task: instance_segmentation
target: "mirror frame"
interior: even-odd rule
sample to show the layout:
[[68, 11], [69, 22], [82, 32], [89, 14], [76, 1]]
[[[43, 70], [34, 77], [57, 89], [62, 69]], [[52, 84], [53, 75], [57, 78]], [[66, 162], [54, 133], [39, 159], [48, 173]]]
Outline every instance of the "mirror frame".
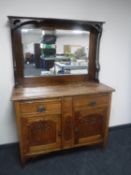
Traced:
[[[100, 41], [102, 33], [102, 27], [104, 22], [94, 21], [88, 21], [74, 20], [62, 19], [44, 18], [24, 17], [12, 16], [8, 16], [10, 24], [11, 34], [12, 45], [13, 59], [14, 74], [15, 80], [15, 86], [31, 86], [56, 84], [65, 83], [69, 83], [81, 81], [92, 81], [99, 82], [99, 73], [100, 69], [99, 58], [99, 53]], [[22, 45], [21, 32], [21, 28], [24, 26], [40, 29], [38, 28], [45, 28], [45, 27], [53, 29], [63, 29], [72, 30], [70, 29], [76, 30], [76, 29], [88, 31], [90, 32], [89, 45], [89, 55], [88, 74], [72, 75], [63, 75], [32, 77], [24, 77], [24, 61]]]

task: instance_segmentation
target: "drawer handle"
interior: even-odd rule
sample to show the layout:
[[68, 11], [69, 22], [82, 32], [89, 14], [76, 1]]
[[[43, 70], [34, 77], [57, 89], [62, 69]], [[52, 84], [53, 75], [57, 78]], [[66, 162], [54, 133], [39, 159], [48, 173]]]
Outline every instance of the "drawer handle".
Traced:
[[37, 110], [37, 112], [45, 112], [46, 110], [47, 109], [43, 106], [39, 106]]
[[95, 101], [91, 101], [88, 105], [92, 107], [95, 107], [96, 105], [96, 101], [94, 100]]

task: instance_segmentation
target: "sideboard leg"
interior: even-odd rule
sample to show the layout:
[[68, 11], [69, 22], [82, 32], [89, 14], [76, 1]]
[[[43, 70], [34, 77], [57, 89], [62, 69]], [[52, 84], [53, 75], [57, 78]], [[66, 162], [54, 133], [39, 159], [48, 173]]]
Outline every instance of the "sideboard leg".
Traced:
[[26, 163], [26, 158], [25, 157], [21, 157], [21, 163], [22, 167], [25, 167]]

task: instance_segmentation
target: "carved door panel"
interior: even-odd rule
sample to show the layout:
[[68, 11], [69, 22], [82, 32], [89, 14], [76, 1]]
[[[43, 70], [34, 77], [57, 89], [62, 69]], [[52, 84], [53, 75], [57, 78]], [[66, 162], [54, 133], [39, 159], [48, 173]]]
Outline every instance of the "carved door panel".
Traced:
[[49, 116], [31, 117], [23, 117], [21, 118], [22, 126], [22, 137], [24, 145], [24, 153], [40, 152], [44, 151], [43, 152], [49, 151], [56, 150], [61, 148], [61, 123], [59, 115], [55, 115], [51, 116], [47, 115]]
[[104, 137], [105, 124], [106, 124], [107, 119], [108, 111], [106, 107], [102, 107], [104, 108], [89, 109], [80, 111], [76, 111], [75, 114], [75, 125], [74, 129], [75, 137], [75, 144], [82, 145], [89, 143], [102, 142]]

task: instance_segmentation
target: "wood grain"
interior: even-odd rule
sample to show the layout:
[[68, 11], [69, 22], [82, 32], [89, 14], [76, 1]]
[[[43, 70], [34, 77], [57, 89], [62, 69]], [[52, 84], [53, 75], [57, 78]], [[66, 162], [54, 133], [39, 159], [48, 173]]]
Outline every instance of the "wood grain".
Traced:
[[48, 86], [34, 87], [26, 87], [14, 88], [12, 98], [13, 101], [24, 100], [32, 100], [37, 99], [54, 98], [70, 96], [83, 95], [87, 94], [85, 95], [101, 94], [111, 93], [115, 90], [105, 85], [92, 82], [93, 83], [88, 82], [84, 82], [82, 83], [65, 84], [63, 85]]

